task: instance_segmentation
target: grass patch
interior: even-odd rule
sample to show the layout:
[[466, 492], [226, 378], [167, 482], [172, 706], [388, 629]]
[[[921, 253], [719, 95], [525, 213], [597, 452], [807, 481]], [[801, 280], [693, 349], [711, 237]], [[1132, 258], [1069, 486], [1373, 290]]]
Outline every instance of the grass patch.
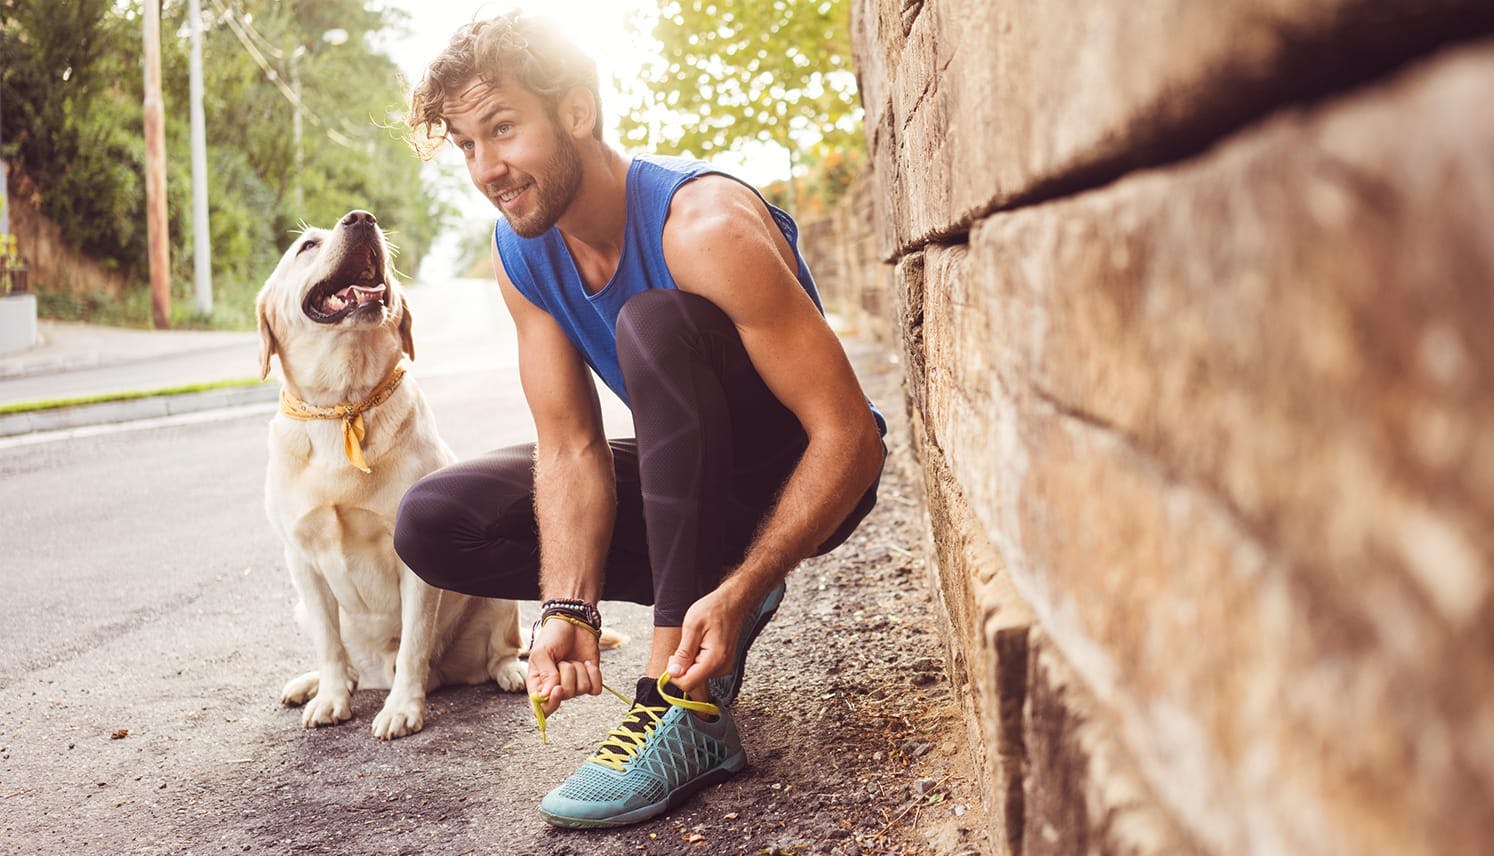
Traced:
[[[153, 312], [149, 288], [143, 286], [129, 289], [121, 298], [91, 293], [76, 294], [34, 282], [31, 292], [37, 296], [39, 317], [65, 321], [75, 321], [112, 326], [145, 329], [153, 328]], [[214, 309], [210, 316], [199, 313], [191, 293], [172, 294], [171, 328], [179, 330], [254, 330], [257, 322], [254, 302], [258, 284], [222, 279], [214, 282]]]
[[53, 399], [0, 405], [0, 416], [71, 407], [160, 396], [188, 394], [213, 390], [252, 387], [275, 383], [275, 381], [262, 381], [254, 376], [235, 379], [129, 392], [111, 393], [60, 399]]

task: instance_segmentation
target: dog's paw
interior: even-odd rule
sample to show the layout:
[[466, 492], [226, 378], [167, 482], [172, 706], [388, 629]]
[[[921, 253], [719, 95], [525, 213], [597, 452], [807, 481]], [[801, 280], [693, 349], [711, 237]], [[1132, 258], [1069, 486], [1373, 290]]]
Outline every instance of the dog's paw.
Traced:
[[303, 710], [302, 723], [304, 728], [310, 728], [336, 724], [352, 718], [350, 694], [321, 692], [312, 698]]
[[515, 657], [506, 657], [490, 661], [488, 668], [489, 674], [503, 691], [516, 692], [526, 689], [526, 666]]
[[294, 678], [285, 685], [282, 691], [281, 700], [282, 704], [289, 706], [298, 706], [303, 704], [309, 699], [316, 695], [319, 687], [320, 677], [319, 672], [311, 671]]
[[373, 720], [372, 729], [373, 735], [382, 740], [391, 740], [419, 732], [423, 727], [423, 718], [426, 707], [425, 698], [398, 697], [391, 693], [382, 709]]

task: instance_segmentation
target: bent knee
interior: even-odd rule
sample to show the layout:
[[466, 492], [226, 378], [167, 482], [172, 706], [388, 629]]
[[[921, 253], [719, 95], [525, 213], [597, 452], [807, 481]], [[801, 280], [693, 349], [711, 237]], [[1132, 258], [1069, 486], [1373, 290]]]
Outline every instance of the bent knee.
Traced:
[[696, 348], [702, 333], [736, 331], [729, 317], [708, 298], [675, 289], [657, 288], [640, 292], [627, 299], [617, 318], [617, 347], [620, 361], [626, 364], [645, 354], [656, 360], [667, 354]]
[[410, 488], [403, 497], [397, 511], [393, 537], [393, 546], [401, 561], [419, 576], [433, 585], [440, 585], [440, 569], [447, 565], [442, 556], [452, 542], [453, 531], [452, 524], [458, 515], [452, 499], [446, 492], [431, 484], [432, 477], [427, 477]]

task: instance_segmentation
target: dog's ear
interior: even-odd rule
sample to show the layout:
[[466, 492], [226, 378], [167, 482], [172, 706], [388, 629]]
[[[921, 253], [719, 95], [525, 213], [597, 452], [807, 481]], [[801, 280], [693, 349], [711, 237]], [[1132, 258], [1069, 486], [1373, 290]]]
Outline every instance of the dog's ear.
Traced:
[[271, 356], [277, 353], [277, 344], [273, 331], [269, 315], [271, 311], [266, 289], [261, 291], [256, 300], [257, 326], [261, 344], [259, 356], [260, 377], [262, 381], [268, 376]]
[[401, 314], [398, 324], [398, 330], [401, 341], [402, 350], [412, 362], [415, 358], [415, 353], [412, 334], [412, 320], [410, 303], [407, 295], [402, 294], [400, 303], [401, 307]]

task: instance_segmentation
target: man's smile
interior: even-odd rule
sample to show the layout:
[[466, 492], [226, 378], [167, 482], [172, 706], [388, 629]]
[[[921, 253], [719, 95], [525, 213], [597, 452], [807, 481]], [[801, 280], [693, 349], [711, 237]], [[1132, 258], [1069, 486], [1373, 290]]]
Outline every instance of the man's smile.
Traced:
[[507, 207], [520, 198], [529, 187], [529, 183], [515, 187], [508, 188], [491, 193], [490, 196], [502, 206]]

